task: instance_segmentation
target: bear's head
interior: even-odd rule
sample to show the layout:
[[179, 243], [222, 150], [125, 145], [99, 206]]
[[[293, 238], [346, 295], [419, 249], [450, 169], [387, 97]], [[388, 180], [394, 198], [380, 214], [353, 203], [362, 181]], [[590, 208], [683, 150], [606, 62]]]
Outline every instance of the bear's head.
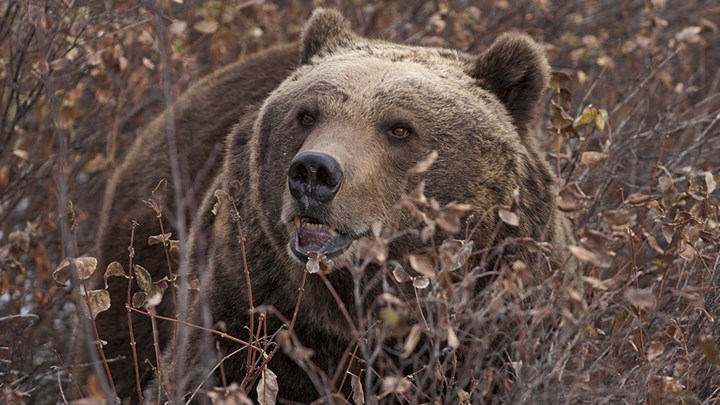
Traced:
[[[299, 68], [269, 96], [260, 110], [250, 143], [251, 186], [256, 206], [260, 208], [263, 231], [279, 254], [286, 255], [302, 269], [311, 252], [320, 252], [334, 261], [336, 269], [354, 263], [354, 241], [370, 234], [375, 222], [392, 229], [403, 229], [414, 224], [409, 214], [396, 206], [415, 180], [407, 177], [408, 170], [435, 150], [438, 160], [420, 177], [427, 181], [426, 194], [443, 203], [454, 201], [469, 204], [481, 224], [475, 244], [487, 246], [505, 235], [541, 237], [553, 213], [553, 179], [528, 133], [528, 125], [548, 83], [549, 67], [541, 47], [524, 35], [505, 34], [478, 56], [452, 50], [402, 45], [364, 38], [353, 33], [341, 15], [334, 11], [320, 10], [315, 12], [303, 31]], [[499, 205], [511, 205], [516, 197], [519, 202], [520, 225], [494, 235]], [[390, 250], [393, 257], [408, 253]]]

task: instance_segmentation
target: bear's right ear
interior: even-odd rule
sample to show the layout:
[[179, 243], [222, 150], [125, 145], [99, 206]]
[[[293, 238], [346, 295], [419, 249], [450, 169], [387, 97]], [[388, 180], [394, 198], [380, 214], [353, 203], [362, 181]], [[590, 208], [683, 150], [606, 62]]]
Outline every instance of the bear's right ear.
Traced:
[[336, 10], [319, 8], [315, 10], [310, 18], [306, 23], [303, 30], [301, 49], [301, 64], [307, 64], [313, 56], [347, 46], [355, 42], [356, 36], [351, 30], [349, 22]]
[[550, 68], [544, 50], [533, 40], [529, 36], [521, 34], [503, 34], [491, 46], [478, 57], [471, 75], [478, 81], [479, 85], [495, 94], [505, 106], [509, 112], [518, 131], [522, 134], [526, 132], [527, 126], [533, 117], [533, 113], [545, 92], [549, 80]]

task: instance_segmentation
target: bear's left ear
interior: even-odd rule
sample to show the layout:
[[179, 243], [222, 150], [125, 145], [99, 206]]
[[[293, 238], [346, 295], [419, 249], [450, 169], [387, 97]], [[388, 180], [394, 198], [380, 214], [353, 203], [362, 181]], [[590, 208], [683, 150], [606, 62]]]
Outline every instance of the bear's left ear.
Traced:
[[313, 56], [347, 46], [351, 45], [357, 37], [351, 30], [349, 22], [336, 10], [319, 8], [315, 10], [304, 26], [301, 43], [301, 64], [307, 64]]
[[533, 111], [543, 95], [548, 84], [550, 68], [543, 49], [527, 35], [521, 34], [503, 34], [485, 51], [478, 58], [471, 75], [478, 80], [481, 86], [495, 94], [506, 107], [510, 113], [514, 123], [520, 133], [524, 134], [532, 117]]

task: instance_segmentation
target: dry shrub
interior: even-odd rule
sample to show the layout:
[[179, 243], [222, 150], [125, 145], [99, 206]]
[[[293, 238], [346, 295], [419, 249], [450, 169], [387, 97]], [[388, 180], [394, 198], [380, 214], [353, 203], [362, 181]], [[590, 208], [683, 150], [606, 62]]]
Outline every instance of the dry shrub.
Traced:
[[[720, 398], [718, 317], [720, 313], [719, 233], [720, 121], [720, 7], [700, 0], [673, 2], [658, 0], [559, 2], [540, 0], [475, 4], [463, 1], [341, 2], [338, 6], [360, 33], [396, 41], [480, 51], [502, 32], [522, 29], [544, 44], [555, 69], [546, 112], [535, 129], [561, 179], [558, 206], [575, 221], [578, 239], [571, 252], [583, 264], [577, 277], [557, 269], [537, 285], [524, 262], [491, 260], [513, 245], [542, 256], [543, 245], [530, 240], [509, 240], [482, 252], [452, 240], [414, 259], [413, 269], [399, 269], [390, 261], [382, 266], [386, 292], [371, 313], [354, 314], [361, 345], [352, 349], [354, 364], [374, 372], [334, 377], [354, 404], [380, 394], [381, 401], [424, 403], [444, 395], [444, 403], [517, 402], [685, 402], [712, 403]], [[140, 129], [194, 80], [237, 58], [298, 37], [301, 25], [316, 2], [158, 2], [163, 24], [153, 28], [152, 16], [143, 3], [65, 2], [37, 1], [0, 4], [0, 78], [3, 90], [0, 102], [0, 394], [5, 403], [55, 402], [59, 399], [101, 397], [107, 387], [102, 371], [89, 381], [73, 381], [72, 370], [89, 365], [73, 364], [73, 330], [88, 301], [101, 311], [103, 293], [74, 295], [69, 287], [57, 285], [50, 275], [59, 262], [69, 278], [91, 269], [90, 256], [103, 185]], [[297, 356], [307, 355], [290, 336], [267, 331], [261, 347], [270, 351], [283, 345]], [[217, 403], [243, 403], [245, 387], [232, 386], [206, 393]], [[169, 36], [171, 69], [161, 69], [156, 40], [156, 28]], [[452, 269], [468, 254], [481, 255], [491, 267]], [[500, 215], [505, 222], [523, 221], [508, 206]], [[383, 249], [371, 243], [365, 253], [376, 262]], [[264, 392], [273, 387], [270, 374], [262, 373]], [[478, 280], [490, 280], [479, 293], [474, 287]], [[378, 229], [377, 243], [393, 233]], [[169, 236], [157, 239], [172, 248]]]

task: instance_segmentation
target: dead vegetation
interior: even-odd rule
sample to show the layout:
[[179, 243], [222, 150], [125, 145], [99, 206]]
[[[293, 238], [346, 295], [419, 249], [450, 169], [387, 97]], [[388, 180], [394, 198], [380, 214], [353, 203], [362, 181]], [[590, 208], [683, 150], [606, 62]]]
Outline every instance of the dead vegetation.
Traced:
[[[154, 27], [145, 3], [122, 1], [107, 9], [104, 2], [45, 1], [0, 3], [0, 262], [0, 396], [4, 403], [40, 403], [102, 398], [110, 385], [101, 365], [90, 381], [75, 381], [72, 371], [88, 365], [74, 363], [72, 336], [84, 309], [103, 310], [103, 290], [79, 294], [57, 281], [79, 284], [94, 269], [92, 248], [103, 185], [138, 132], [182, 90], [201, 76], [247, 54], [298, 38], [300, 27], [314, 5], [337, 6], [360, 33], [396, 41], [480, 51], [502, 32], [522, 29], [543, 43], [555, 70], [545, 112], [535, 129], [561, 179], [559, 206], [576, 224], [578, 242], [571, 251], [583, 264], [580, 278], [557, 271], [535, 286], [524, 262], [472, 270], [462, 265], [470, 253], [490, 261], [512, 245], [542, 254], [543, 243], [519, 238], [481, 252], [464, 242], [473, 220], [461, 221], [462, 206], [439, 207], [419, 189], [410, 190], [401, 207], [423, 213], [417, 231], [429, 236], [436, 228], [460, 230], [457, 237], [412, 258], [412, 271], [385, 261], [388, 230], [379, 230], [362, 250], [366, 261], [384, 262], [385, 278], [393, 283], [372, 313], [357, 315], [357, 345], [349, 348], [346, 363], [333, 377], [320, 374], [289, 328], [284, 331], [263, 330], [264, 317], [272, 315], [272, 308], [256, 308], [255, 341], [233, 336], [263, 359], [282, 348], [306, 364], [305, 370], [322, 386], [329, 380], [349, 403], [374, 402], [429, 403], [446, 394], [445, 403], [581, 403], [713, 403], [720, 399], [720, 271], [720, 193], [720, 28], [720, 6], [700, 0], [678, 2], [659, 0], [560, 2], [542, 0], [484, 2], [480, 5], [462, 1], [286, 2], [159, 1], [163, 24]], [[250, 388], [271, 404], [273, 376], [260, 359], [250, 366], [247, 382], [197, 393], [217, 403], [241, 403]], [[144, 295], [128, 298], [138, 308], [132, 316], [151, 316], [153, 305], [170, 280], [147, 280], [139, 263], [130, 266]], [[158, 29], [169, 37], [171, 69], [162, 69], [155, 39]], [[472, 296], [469, 281], [493, 276], [481, 294]], [[510, 207], [500, 207], [500, 218], [508, 224], [523, 220]], [[167, 244], [169, 255], [176, 246], [161, 229], [153, 243]], [[392, 291], [411, 290], [415, 299], [404, 300]], [[421, 308], [419, 323], [408, 324], [409, 314]], [[109, 272], [124, 276], [129, 269], [123, 265]], [[323, 262], [313, 269], [322, 278]], [[137, 250], [149, 241], [133, 241]]]

